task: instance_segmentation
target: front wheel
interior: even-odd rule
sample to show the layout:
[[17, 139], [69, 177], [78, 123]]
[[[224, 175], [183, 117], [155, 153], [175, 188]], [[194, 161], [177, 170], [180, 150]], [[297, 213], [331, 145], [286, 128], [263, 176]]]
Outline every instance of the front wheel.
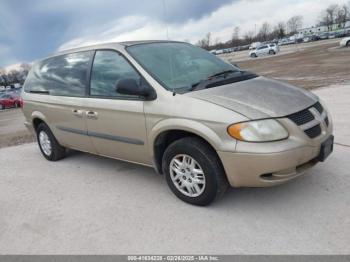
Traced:
[[274, 55], [276, 53], [272, 50], [270, 50], [269, 53], [270, 55]]
[[350, 42], [349, 40], [346, 44], [347, 47], [350, 47]]
[[40, 123], [36, 130], [37, 134], [37, 139], [39, 147], [43, 155], [47, 160], [52, 161], [56, 161], [61, 159], [65, 157], [65, 148], [60, 145], [54, 136], [50, 129], [45, 123]]
[[228, 183], [221, 163], [215, 151], [199, 138], [191, 137], [186, 137], [172, 143], [166, 150], [163, 156], [163, 160], [162, 164], [167, 183], [170, 188], [175, 195], [182, 200], [188, 203], [201, 206], [208, 205], [225, 192], [228, 186]]
[[252, 58], [256, 58], [258, 56], [254, 53], [252, 53], [251, 56]]

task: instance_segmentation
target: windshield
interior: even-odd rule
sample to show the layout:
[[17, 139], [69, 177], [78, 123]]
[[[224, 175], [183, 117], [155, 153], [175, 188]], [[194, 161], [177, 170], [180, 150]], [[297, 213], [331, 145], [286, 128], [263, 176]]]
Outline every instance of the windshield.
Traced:
[[131, 46], [127, 48], [127, 51], [157, 80], [167, 89], [175, 92], [180, 91], [188, 91], [193, 90], [193, 86], [204, 80], [221, 73], [222, 72], [242, 72], [238, 68], [218, 58], [214, 55], [202, 49], [186, 43], [166, 42], [161, 43], [150, 43]]

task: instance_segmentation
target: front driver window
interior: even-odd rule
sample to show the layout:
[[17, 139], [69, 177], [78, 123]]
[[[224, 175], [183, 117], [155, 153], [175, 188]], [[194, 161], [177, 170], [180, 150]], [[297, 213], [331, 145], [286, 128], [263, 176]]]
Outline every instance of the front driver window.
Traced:
[[140, 76], [124, 57], [118, 53], [114, 51], [104, 50], [106, 51], [97, 51], [95, 55], [91, 76], [91, 84], [90, 95], [94, 96], [111, 97], [136, 97], [134, 96], [120, 94], [116, 92], [116, 86], [119, 80], [127, 78], [135, 79], [140, 84]]

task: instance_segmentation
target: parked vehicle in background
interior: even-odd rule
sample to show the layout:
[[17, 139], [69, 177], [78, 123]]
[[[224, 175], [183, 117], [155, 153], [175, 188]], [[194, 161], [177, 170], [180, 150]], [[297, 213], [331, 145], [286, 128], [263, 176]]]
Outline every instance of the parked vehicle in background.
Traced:
[[319, 35], [320, 40], [323, 40], [328, 39], [329, 35], [329, 33], [328, 32], [324, 32]]
[[6, 89], [6, 87], [4, 86], [0, 86], [0, 92], [7, 90]]
[[13, 86], [15, 89], [19, 89], [23, 87], [22, 86], [20, 83], [14, 83]]
[[350, 37], [347, 37], [343, 38], [340, 42], [340, 46], [343, 47], [350, 47]]
[[346, 31], [344, 30], [343, 30], [336, 32], [335, 35], [336, 38], [341, 38], [346, 36]]
[[309, 37], [304, 37], [303, 40], [303, 42], [307, 43], [305, 42], [310, 42], [311, 40], [311, 38]]
[[332, 39], [336, 38], [336, 33], [334, 32], [330, 32], [328, 35], [328, 39]]
[[309, 38], [311, 38], [311, 41], [316, 41], [320, 40], [320, 37], [319, 36], [315, 34], [316, 35], [313, 35]]
[[291, 40], [288, 38], [284, 38], [280, 40], [279, 39], [278, 45], [281, 46], [286, 45], [295, 44], [295, 40]]
[[3, 110], [3, 109], [15, 107], [16, 108], [21, 107], [22, 103], [21, 97], [19, 95], [13, 94], [9, 94], [5, 93], [0, 95], [0, 109]]
[[260, 46], [254, 50], [253, 50], [249, 52], [249, 56], [253, 58], [260, 56], [269, 55], [273, 55], [278, 53], [279, 51], [279, 46], [273, 43], [271, 44], [267, 44]]

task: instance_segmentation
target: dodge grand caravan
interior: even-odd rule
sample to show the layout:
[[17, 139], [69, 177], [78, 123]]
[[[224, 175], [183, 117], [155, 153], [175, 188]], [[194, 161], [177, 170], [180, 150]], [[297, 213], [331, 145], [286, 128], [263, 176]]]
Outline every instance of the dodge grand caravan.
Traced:
[[69, 148], [153, 167], [160, 173], [164, 174], [169, 187], [178, 198], [195, 205], [206, 205], [222, 194], [229, 185], [233, 187], [262, 187], [276, 185], [289, 181], [299, 176], [319, 161], [324, 161], [333, 150], [332, 121], [325, 105], [316, 95], [291, 85], [262, 77], [234, 66], [199, 48], [186, 43], [169, 41], [138, 41], [105, 44], [65, 51], [39, 61], [35, 62], [25, 83], [23, 92], [25, 125], [36, 134], [39, 147], [44, 157], [52, 162], [62, 159]]

